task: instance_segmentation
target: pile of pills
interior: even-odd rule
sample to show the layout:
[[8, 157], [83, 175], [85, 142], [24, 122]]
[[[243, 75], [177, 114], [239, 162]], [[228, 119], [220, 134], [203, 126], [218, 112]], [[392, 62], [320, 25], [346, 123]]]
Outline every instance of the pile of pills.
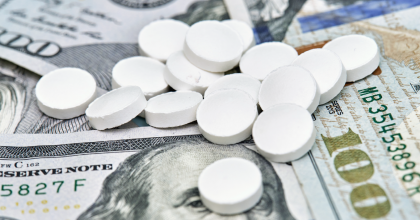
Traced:
[[[236, 20], [216, 21], [202, 21], [190, 26], [182, 22], [173, 20], [160, 20], [151, 23], [143, 28], [138, 35], [140, 56], [127, 58], [118, 62], [112, 70], [112, 91], [97, 98], [95, 79], [87, 72], [76, 68], [64, 68], [53, 71], [41, 78], [36, 87], [36, 94], [39, 108], [47, 115], [55, 118], [66, 119], [86, 114], [92, 127], [98, 130], [113, 128], [126, 123], [138, 115], [144, 117], [149, 125], [159, 128], [167, 128], [180, 126], [196, 121], [203, 136], [208, 140], [217, 144], [235, 144], [253, 136], [258, 153], [273, 162], [286, 162], [298, 159], [310, 150], [315, 140], [316, 132], [311, 116], [318, 106], [327, 103], [339, 94], [346, 82], [354, 82], [371, 74], [379, 66], [379, 50], [374, 40], [361, 35], [350, 35], [337, 38], [329, 42], [321, 49], [313, 49], [299, 55], [293, 47], [280, 42], [272, 42], [255, 45], [252, 29], [245, 23]], [[223, 214], [233, 214], [242, 212], [251, 208], [260, 200], [262, 193], [262, 180], [260, 172], [256, 165], [243, 159], [230, 158], [213, 163], [203, 171], [198, 181], [200, 195], [204, 204], [215, 212]], [[239, 66], [242, 73], [225, 75], [225, 72]]]

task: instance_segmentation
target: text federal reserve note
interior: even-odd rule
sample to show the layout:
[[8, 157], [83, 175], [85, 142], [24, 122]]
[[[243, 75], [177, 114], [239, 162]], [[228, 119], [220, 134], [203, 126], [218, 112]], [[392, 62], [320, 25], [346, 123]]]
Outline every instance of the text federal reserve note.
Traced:
[[140, 128], [106, 131], [90, 131], [59, 135], [0, 135], [0, 218], [27, 219], [177, 219], [223, 219], [219, 215], [210, 211], [202, 204], [197, 187], [198, 177], [201, 171], [208, 165], [217, 160], [228, 157], [240, 157], [254, 162], [262, 170], [264, 185], [264, 194], [259, 203], [249, 211], [233, 217], [252, 219], [312, 219], [297, 180], [290, 165], [271, 163], [255, 152], [252, 140], [233, 145], [222, 146], [210, 143], [201, 136], [196, 126], [191, 125], [171, 130], [166, 129]]

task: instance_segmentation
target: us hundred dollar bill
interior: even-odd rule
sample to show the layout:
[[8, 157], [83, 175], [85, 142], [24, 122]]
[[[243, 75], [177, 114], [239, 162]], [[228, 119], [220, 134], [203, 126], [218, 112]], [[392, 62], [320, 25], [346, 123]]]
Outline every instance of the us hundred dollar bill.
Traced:
[[[289, 1], [280, 1], [226, 0], [228, 11], [237, 11], [231, 14], [233, 18], [240, 19], [253, 25], [257, 37], [279, 40], [298, 48], [300, 52], [317, 47], [321, 47], [328, 41], [340, 36], [351, 34], [363, 34], [373, 39], [378, 43], [381, 54], [380, 68], [371, 76], [352, 84], [348, 84], [338, 96], [330, 102], [318, 107], [313, 117], [318, 133], [315, 145], [307, 156], [292, 163], [300, 181], [314, 217], [318, 219], [420, 219], [420, 167], [419, 134], [420, 81], [418, 75], [420, 68], [418, 50], [420, 44], [418, 31], [419, 23], [420, 1], [349, 1], [307, 0], [298, 11], [291, 10], [299, 2]], [[273, 26], [286, 22], [291, 22], [284, 35], [276, 35]], [[293, 19], [285, 20], [285, 15], [294, 13]]]
[[106, 90], [111, 90], [111, 71], [116, 62], [125, 58], [139, 55], [138, 44], [138, 33], [146, 25], [155, 20], [169, 18], [177, 19], [192, 24], [201, 20], [222, 20], [230, 18], [222, 0], [201, 1], [197, 0], [150, 0], [146, 1], [128, 0], [92, 0], [88, 1], [70, 0], [65, 1], [59, 0], [0, 0], [0, 57], [23, 67], [38, 74], [43, 75], [55, 69], [62, 67], [77, 67], [86, 70], [93, 75], [99, 87]]
[[[44, 114], [39, 110], [35, 93], [35, 86], [40, 76], [23, 68], [11, 63], [0, 59], [0, 130], [0, 134], [42, 134], [40, 133], [56, 134], [76, 132], [91, 130], [87, 117], [83, 115], [70, 119], [65, 120], [52, 118]], [[130, 122], [119, 127], [120, 128], [131, 128], [146, 125], [144, 119], [136, 118]], [[99, 88], [97, 88], [99, 96], [106, 91]]]
[[359, 1], [355, 4], [334, 4], [327, 1], [311, 1], [312, 3], [321, 2], [317, 5], [319, 10], [308, 11], [305, 4], [294, 20], [300, 27], [285, 36], [284, 42], [296, 47], [304, 45], [316, 45], [320, 47], [328, 41], [340, 36], [352, 34], [362, 34], [375, 40], [379, 47], [381, 57], [379, 68], [371, 76], [352, 84], [348, 84], [337, 97], [327, 104], [319, 106], [314, 115], [315, 125], [318, 131], [315, 145], [307, 156], [292, 163], [298, 177], [315, 219], [420, 219], [420, 169], [419, 132], [420, 82], [419, 78], [420, 66], [418, 53], [420, 42], [418, 27], [419, 27], [420, 1]]
[[132, 219], [220, 219], [224, 218], [206, 208], [201, 201], [197, 187], [198, 176], [206, 166], [220, 159], [228, 157], [239, 157], [252, 161], [261, 169], [263, 176], [264, 192], [262, 198], [257, 205], [247, 212], [230, 217], [253, 219], [312, 219], [311, 215], [291, 165], [275, 163], [271, 163], [255, 152], [255, 145], [251, 139], [238, 144], [224, 146], [213, 144], [205, 140], [199, 133], [197, 126], [191, 125], [173, 129], [155, 129], [150, 127], [104, 131], [90, 131], [59, 135], [40, 134], [36, 135], [0, 135], [0, 219]]

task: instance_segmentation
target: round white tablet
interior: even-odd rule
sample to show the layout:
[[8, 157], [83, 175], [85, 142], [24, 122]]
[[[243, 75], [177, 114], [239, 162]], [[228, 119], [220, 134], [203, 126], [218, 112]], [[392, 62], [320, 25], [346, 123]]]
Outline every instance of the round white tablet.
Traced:
[[209, 72], [201, 69], [195, 66], [189, 62], [182, 51], [178, 51], [171, 55], [168, 60], [166, 64], [166, 69], [164, 73], [164, 77], [166, 81], [173, 89], [178, 90], [186, 90], [195, 91], [203, 94], [206, 90], [210, 84], [224, 76], [224, 73], [219, 73]]
[[300, 158], [310, 150], [315, 141], [316, 131], [311, 115], [306, 109], [294, 104], [278, 104], [262, 112], [257, 119], [254, 125], [252, 133], [258, 152], [269, 160], [275, 162], [288, 162]]
[[252, 126], [258, 114], [255, 102], [250, 95], [240, 90], [234, 89], [227, 89], [225, 90], [220, 90], [207, 97], [201, 103], [197, 110], [197, 120], [199, 127], [199, 129], [205, 138], [210, 141], [217, 144], [233, 144], [244, 140], [250, 136], [252, 131]]
[[82, 115], [88, 106], [97, 96], [95, 79], [86, 71], [76, 68], [62, 68], [50, 72], [41, 78], [37, 83], [35, 91], [39, 109], [48, 116], [59, 119], [70, 119]]
[[376, 68], [378, 67], [380, 59], [378, 46], [374, 40], [368, 37], [361, 35], [347, 35], [335, 39], [326, 44], [323, 48], [332, 51], [337, 54], [340, 58], [347, 72], [347, 82], [353, 82], [361, 79], [373, 73]]
[[137, 86], [126, 86], [109, 92], [101, 96], [91, 103], [86, 110], [86, 114], [92, 127], [98, 130], [103, 130], [119, 126], [128, 122], [137, 116], [146, 106], [147, 102], [143, 93], [141, 89]]
[[276, 69], [282, 66], [290, 65], [292, 62], [298, 55], [297, 51], [292, 47], [286, 44], [279, 42], [270, 42], [268, 43], [264, 43], [256, 46], [247, 51], [241, 59], [239, 65], [242, 73], [249, 75], [261, 81], [271, 72]]
[[241, 39], [238, 33], [237, 33], [231, 28], [218, 21], [200, 21], [191, 26], [187, 33], [184, 48], [184, 54], [191, 63], [200, 68], [212, 72], [224, 72], [231, 69], [237, 65], [243, 52], [243, 47]]
[[145, 110], [145, 117], [147, 124], [156, 127], [162, 128], [175, 127], [187, 124], [191, 122], [196, 121], [196, 115], [197, 109], [203, 98], [201, 94], [196, 92], [190, 91], [178, 91], [176, 92], [171, 92], [159, 95], [150, 99]]
[[310, 72], [299, 66], [284, 66], [286, 67], [281, 67], [269, 74], [262, 83], [259, 94], [259, 104], [264, 111], [272, 106], [282, 103], [294, 103], [306, 109], [311, 113], [315, 111], [319, 103], [320, 97], [320, 91], [314, 78]]
[[139, 43], [140, 54], [146, 56], [156, 59], [162, 62], [166, 62], [166, 61], [171, 54], [177, 51], [182, 51], [185, 40], [185, 37], [189, 27], [188, 25], [180, 21], [169, 19], [165, 19], [152, 22], [146, 26], [140, 31], [138, 39]]
[[165, 80], [163, 75], [165, 70], [165, 65], [158, 61], [151, 58], [138, 56], [124, 59], [118, 62], [114, 67], [112, 71], [112, 88], [116, 89], [120, 87], [133, 85], [141, 88], [146, 98], [147, 99], [160, 94], [167, 92], [169, 89], [168, 85]]
[[242, 21], [236, 20], [225, 20], [221, 22], [228, 26], [238, 33], [242, 40], [243, 46], [243, 53], [250, 49], [251, 47], [255, 46], [255, 40], [253, 31], [251, 27], [246, 23]]
[[253, 163], [245, 159], [232, 157], [219, 160], [206, 167], [201, 173], [198, 180], [198, 187], [203, 204], [212, 211], [217, 213], [229, 215], [245, 212], [253, 207], [258, 203], [262, 196], [263, 190], [262, 175], [260, 169]]
[[303, 67], [311, 73], [315, 79], [319, 88], [321, 94], [320, 99], [320, 104], [325, 104], [339, 94], [345, 85], [347, 76], [346, 71], [340, 59], [336, 54], [331, 51], [323, 49], [312, 49], [302, 54], [296, 58], [292, 64]]
[[231, 74], [226, 76], [219, 79], [212, 84], [210, 86], [206, 91], [204, 95], [205, 98], [212, 94], [212, 93], [222, 89], [238, 89], [243, 91], [247, 93], [252, 97], [256, 104], [257, 102], [258, 104], [258, 95], [261, 84], [262, 83], [258, 80], [250, 76], [243, 74]]

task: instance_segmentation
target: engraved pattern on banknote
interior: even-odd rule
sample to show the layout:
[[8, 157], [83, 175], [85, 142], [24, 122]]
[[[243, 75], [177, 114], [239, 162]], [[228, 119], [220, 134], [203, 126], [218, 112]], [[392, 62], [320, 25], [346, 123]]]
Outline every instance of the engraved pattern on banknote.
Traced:
[[[24, 147], [0, 146], [0, 158], [21, 158], [56, 157], [94, 153], [102, 153], [120, 151], [128, 151], [145, 149], [159, 144], [181, 140], [196, 139], [207, 142], [202, 135], [187, 135], [183, 136], [179, 136], [159, 137], [135, 139], [108, 141], [92, 142], [68, 144], [49, 146], [38, 146]], [[241, 142], [243, 143], [254, 143], [252, 139]]]
[[199, 21], [206, 20], [224, 20], [229, 19], [229, 16], [225, 6], [222, 0], [211, 0], [207, 1], [201, 1], [193, 3], [188, 9], [186, 13], [174, 16], [173, 19], [179, 20], [191, 25]]
[[201, 170], [215, 161], [229, 157], [237, 157], [246, 159], [255, 163], [260, 168], [263, 177], [264, 191], [262, 198], [253, 208], [244, 213], [238, 214], [238, 218], [273, 220], [277, 219], [290, 220], [294, 219], [290, 213], [285, 200], [284, 187], [272, 166], [265, 158], [253, 151], [239, 144], [224, 146], [214, 144], [199, 138], [166, 143], [141, 151], [125, 159], [114, 172], [107, 177], [103, 183], [102, 189], [98, 198], [78, 219], [80, 220], [87, 219], [91, 220], [108, 219], [125, 219], [129, 220], [142, 219], [205, 219], [210, 216], [215, 219], [222, 217], [206, 208], [201, 202], [197, 185], [197, 180]]
[[45, 133], [56, 134], [92, 130], [85, 115], [80, 116], [72, 119], [65, 120], [55, 119], [47, 116], [38, 109], [35, 93], [35, 86], [39, 76], [13, 64], [0, 60], [0, 133]]
[[131, 8], [143, 9], [144, 8], [152, 8], [161, 6], [170, 2], [174, 0], [111, 0], [111, 1], [123, 6]]
[[139, 56], [138, 44], [96, 44], [92, 45], [88, 45], [64, 48], [62, 50], [59, 55], [42, 59], [59, 67], [65, 67], [74, 66], [88, 71], [95, 79], [99, 87], [107, 90], [111, 90], [112, 69], [115, 64], [122, 59], [134, 56]]
[[[380, 16], [361, 22], [356, 22], [310, 33], [288, 40], [292, 45], [299, 46], [302, 42], [306, 44], [330, 39], [347, 34], [362, 34], [374, 39], [378, 44], [381, 54], [381, 75], [368, 77], [344, 88], [337, 100], [345, 113], [341, 115], [330, 115], [325, 106], [315, 115], [322, 120], [315, 124], [319, 132], [325, 136], [336, 137], [344, 134], [350, 128], [361, 137], [362, 144], [347, 148], [353, 150], [358, 148], [366, 153], [370, 159], [359, 161], [356, 166], [341, 166], [347, 169], [335, 169], [335, 159], [340, 160], [339, 154], [344, 155], [343, 150], [338, 150], [334, 157], [330, 157], [322, 139], [317, 138], [317, 147], [312, 150], [314, 160], [318, 165], [317, 169], [326, 183], [323, 190], [325, 194], [329, 193], [341, 219], [352, 219], [376, 215], [391, 219], [417, 219], [419, 215], [419, 204], [416, 203], [420, 194], [419, 179], [417, 172], [418, 150], [416, 127], [419, 120], [418, 108], [420, 96], [414, 91], [411, 83], [418, 83], [419, 65], [418, 49], [420, 44], [417, 19], [419, 7]], [[349, 179], [344, 176], [352, 172], [370, 169], [373, 164], [374, 171], [368, 180], [369, 184], [377, 184], [376, 190], [370, 185], [363, 194], [344, 182]], [[306, 159], [294, 163], [298, 175], [304, 186], [308, 183], [304, 176], [311, 176], [303, 171], [308, 169], [310, 160]], [[325, 211], [321, 212], [316, 209], [316, 202], [322, 203], [319, 194], [305, 191], [315, 216], [322, 216]], [[358, 92], [368, 88], [375, 88], [376, 93], [362, 95]], [[379, 208], [376, 213], [363, 212], [360, 208], [369, 208]], [[345, 158], [349, 163], [356, 158], [349, 155]], [[351, 195], [351, 191], [361, 196], [357, 200]], [[375, 195], [375, 203], [370, 197]], [[366, 155], [359, 154], [359, 159]], [[365, 175], [359, 174], [360, 179]]]

